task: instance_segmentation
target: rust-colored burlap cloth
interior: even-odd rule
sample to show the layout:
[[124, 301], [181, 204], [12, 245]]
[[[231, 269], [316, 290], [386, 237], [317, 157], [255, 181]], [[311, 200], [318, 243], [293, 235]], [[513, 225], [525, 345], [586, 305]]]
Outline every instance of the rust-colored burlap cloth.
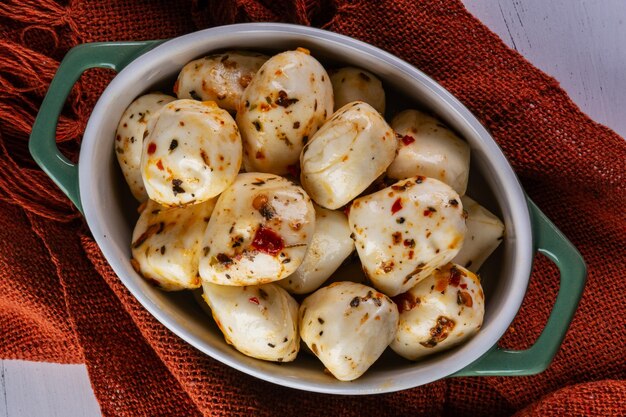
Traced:
[[[525, 61], [465, 10], [460, 0], [382, 1], [344, 0], [130, 1], [44, 0], [3, 0], [0, 4], [0, 354], [1, 358], [86, 364], [103, 414], [120, 416], [273, 415], [449, 415], [488, 416], [511, 415], [624, 415], [626, 404], [626, 272], [626, 195], [625, 191], [626, 141], [582, 113], [559, 87], [557, 82]], [[451, 378], [399, 393], [364, 397], [341, 397], [307, 393], [272, 385], [233, 370], [196, 351], [154, 320], [125, 289], [106, 263], [78, 212], [30, 158], [26, 144], [36, 112], [60, 61], [69, 48], [82, 42], [168, 38], [211, 26], [250, 21], [282, 21], [322, 27], [366, 41], [399, 56], [426, 72], [460, 99], [494, 135], [514, 167], [528, 193], [584, 255], [589, 267], [588, 283], [578, 311], [562, 347], [547, 372], [530, 377]], [[538, 257], [523, 307], [501, 343], [508, 348], [529, 347], [543, 328], [558, 289], [558, 272], [547, 260]], [[64, 151], [76, 157], [80, 139], [92, 106], [113, 74], [96, 69], [83, 76], [70, 97], [59, 124], [57, 140]]]

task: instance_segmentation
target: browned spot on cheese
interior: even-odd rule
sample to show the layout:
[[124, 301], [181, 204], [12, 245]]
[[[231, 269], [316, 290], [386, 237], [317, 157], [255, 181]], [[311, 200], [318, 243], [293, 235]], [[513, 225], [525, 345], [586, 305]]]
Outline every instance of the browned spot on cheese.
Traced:
[[210, 160], [208, 156], [204, 150], [202, 149], [201, 148], [200, 154], [202, 159], [205, 164], [205, 165], [209, 166], [211, 165]]
[[135, 271], [136, 272], [139, 274], [141, 274], [140, 268], [140, 264], [139, 263], [136, 259], [132, 258], [130, 260], [131, 265]]
[[163, 223], [159, 223], [157, 224], [153, 224], [148, 227], [137, 239], [132, 245], [132, 248], [135, 249], [139, 247], [148, 239], [159, 231], [162, 227]]
[[462, 305], [464, 305], [471, 308], [473, 305], [473, 300], [470, 294], [466, 291], [459, 290], [457, 293], [457, 304]]
[[443, 342], [448, 336], [450, 332], [454, 329], [455, 325], [454, 320], [444, 316], [438, 316], [436, 323], [430, 330], [430, 339], [424, 342], [419, 342], [422, 346], [430, 348], [435, 347], [439, 343]]
[[453, 249], [457, 247], [461, 241], [462, 240], [462, 236], [460, 234], [456, 234], [456, 235], [453, 240], [452, 240], [448, 246], [449, 249]]
[[253, 75], [251, 74], [244, 74], [246, 75], [242, 75], [239, 79], [239, 85], [243, 88], [245, 89], [249, 84], [252, 79]]
[[390, 261], [383, 261], [381, 264], [381, 269], [386, 273], [387, 273], [391, 272], [394, 268], [395, 265], [393, 261], [389, 260]]

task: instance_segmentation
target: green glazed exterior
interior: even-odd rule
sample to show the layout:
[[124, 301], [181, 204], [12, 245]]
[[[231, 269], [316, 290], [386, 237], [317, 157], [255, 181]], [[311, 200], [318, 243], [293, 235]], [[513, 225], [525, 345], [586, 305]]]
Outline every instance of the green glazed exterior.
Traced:
[[[560, 287], [557, 298], [544, 330], [531, 348], [519, 351], [507, 350], [495, 346], [476, 361], [450, 376], [516, 376], [540, 373], [548, 367], [560, 347], [577, 307], [585, 286], [586, 266], [579, 252], [530, 199], [527, 199], [533, 228], [534, 249], [547, 257], [558, 266], [560, 273]], [[142, 42], [112, 42], [85, 44], [73, 48], [66, 56], [60, 65], [40, 109], [30, 137], [29, 148], [34, 159], [82, 212], [78, 176], [78, 166], [67, 159], [57, 149], [55, 137], [57, 121], [64, 103], [74, 84], [85, 70], [92, 68], [107, 68], [119, 71], [136, 58], [165, 41], [146, 41]]]

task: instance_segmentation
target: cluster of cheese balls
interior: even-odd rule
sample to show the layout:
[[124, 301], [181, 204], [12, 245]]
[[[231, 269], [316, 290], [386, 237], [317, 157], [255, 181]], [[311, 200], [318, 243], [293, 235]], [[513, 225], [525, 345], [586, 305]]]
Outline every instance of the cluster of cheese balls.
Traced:
[[[131, 245], [133, 266], [142, 277], [165, 290], [199, 289], [226, 341], [242, 353], [260, 359], [285, 363], [296, 359], [302, 340], [336, 378], [346, 381], [360, 377], [388, 347], [410, 361], [452, 346], [471, 337], [482, 325], [485, 298], [476, 271], [503, 238], [503, 222], [465, 195], [469, 173], [470, 147], [438, 119], [419, 110], [404, 110], [389, 123], [385, 119], [385, 92], [379, 78], [364, 69], [349, 67], [328, 71], [304, 48], [269, 56], [247, 51], [230, 51], [201, 58], [184, 65], [172, 90], [176, 97], [160, 93], [145, 94], [132, 102], [121, 117], [114, 142], [120, 166], [132, 193], [141, 203]], [[345, 262], [360, 262], [364, 273], [336, 276], [335, 271]]]

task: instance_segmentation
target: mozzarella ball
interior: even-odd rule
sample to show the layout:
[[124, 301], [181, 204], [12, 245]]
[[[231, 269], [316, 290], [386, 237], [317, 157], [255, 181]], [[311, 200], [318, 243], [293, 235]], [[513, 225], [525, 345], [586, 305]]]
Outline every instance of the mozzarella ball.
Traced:
[[354, 250], [354, 241], [350, 238], [351, 233], [346, 215], [342, 212], [329, 210], [316, 206], [315, 210], [316, 216], [314, 233], [302, 263], [292, 275], [277, 283], [291, 293], [304, 294], [317, 290], [337, 269], [342, 263]]
[[368, 104], [363, 102], [353, 102], [341, 108], [332, 117], [313, 137], [303, 150], [301, 157], [301, 179], [302, 185], [316, 203], [325, 208], [336, 209], [346, 204], [361, 193], [383, 173], [395, 157], [397, 142], [393, 131], [378, 112]]
[[219, 107], [234, 112], [238, 109], [243, 92], [259, 69], [269, 57], [258, 53], [242, 51], [228, 51], [220, 54], [215, 54], [189, 62], [181, 71], [173, 90], [179, 99], [192, 99], [202, 101], [215, 101]]
[[350, 227], [355, 236], [356, 249], [366, 274], [375, 287], [391, 297], [404, 292], [432, 273], [433, 270], [449, 262], [459, 251], [463, 243], [466, 230], [463, 208], [459, 196], [452, 188], [438, 180], [424, 177], [415, 177], [399, 182], [380, 191], [355, 200], [350, 207], [349, 216]]
[[196, 288], [200, 287], [200, 279], [198, 275], [198, 268], [200, 244], [217, 199], [212, 199], [200, 204], [180, 208], [176, 207], [170, 208], [162, 206], [152, 200], [148, 200], [143, 208], [132, 235], [132, 263], [136, 270], [147, 280], [168, 291]]
[[283, 289], [274, 284], [241, 287], [225, 286], [203, 282], [203, 298], [210, 307], [213, 318], [223, 334], [226, 341], [242, 353], [248, 356], [269, 361], [286, 362], [292, 361], [296, 358], [300, 345], [300, 338], [297, 326], [298, 303]]
[[481, 328], [484, 315], [484, 294], [477, 276], [459, 265], [447, 264], [406, 292], [393, 298], [400, 312], [399, 327], [391, 346], [395, 352], [407, 359], [412, 360], [452, 347], [470, 338]]
[[467, 215], [466, 223], [467, 227], [467, 232], [466, 237], [459, 253], [453, 258], [452, 262], [461, 265], [473, 272], [477, 272], [486, 259], [492, 254], [502, 241], [504, 234], [504, 225], [500, 219], [468, 196], [464, 196], [460, 198]]
[[438, 120], [426, 114], [416, 110], [405, 110], [392, 119], [391, 127], [398, 133], [398, 154], [387, 170], [387, 175], [394, 179], [403, 179], [419, 175], [438, 179], [452, 187], [459, 195], [463, 195], [466, 191], [469, 173], [470, 153], [469, 145]]
[[332, 374], [341, 381], [351, 381], [361, 376], [379, 357], [394, 338], [398, 323], [398, 310], [395, 304], [386, 296], [367, 286], [351, 282], [338, 282], [318, 290], [303, 301], [299, 311], [299, 325], [301, 338]]
[[301, 150], [305, 144], [332, 113], [333, 109], [333, 94], [329, 77], [322, 65], [305, 50], [298, 50], [278, 54], [268, 60], [255, 75], [243, 95], [240, 108], [237, 114], [237, 123], [241, 130], [244, 148], [244, 165], [247, 172], [255, 171], [282, 174], [292, 172], [297, 165]]
[[241, 286], [262, 284], [282, 279], [294, 273], [302, 262], [315, 229], [315, 212], [311, 201], [302, 188], [279, 176], [261, 173], [245, 173], [239, 175], [233, 185], [221, 193], [203, 239], [203, 253], [200, 260], [200, 274], [203, 280], [217, 284]]
[[141, 167], [144, 184], [150, 198], [165, 206], [178, 206], [203, 202], [219, 194], [234, 181], [241, 165], [242, 153], [241, 140], [237, 126], [228, 112], [220, 108], [213, 102], [200, 102], [192, 100], [177, 100], [166, 105], [151, 120], [147, 128], [143, 148]]
[[385, 107], [385, 93], [380, 80], [376, 76], [369, 72], [358, 68], [350, 67], [344, 67], [330, 73], [330, 79], [333, 87], [335, 106], [336, 110], [351, 102], [358, 101], [362, 101], [368, 103], [380, 113], [384, 115]]
[[174, 97], [159, 93], [151, 93], [139, 97], [130, 104], [123, 114], [117, 128], [115, 140], [115, 147], [117, 158], [126, 181], [133, 195], [138, 201], [142, 202], [148, 199], [148, 195], [145, 189], [141, 172], [141, 166], [142, 144], [146, 127], [148, 122], [157, 111], [166, 104], [174, 100]]

